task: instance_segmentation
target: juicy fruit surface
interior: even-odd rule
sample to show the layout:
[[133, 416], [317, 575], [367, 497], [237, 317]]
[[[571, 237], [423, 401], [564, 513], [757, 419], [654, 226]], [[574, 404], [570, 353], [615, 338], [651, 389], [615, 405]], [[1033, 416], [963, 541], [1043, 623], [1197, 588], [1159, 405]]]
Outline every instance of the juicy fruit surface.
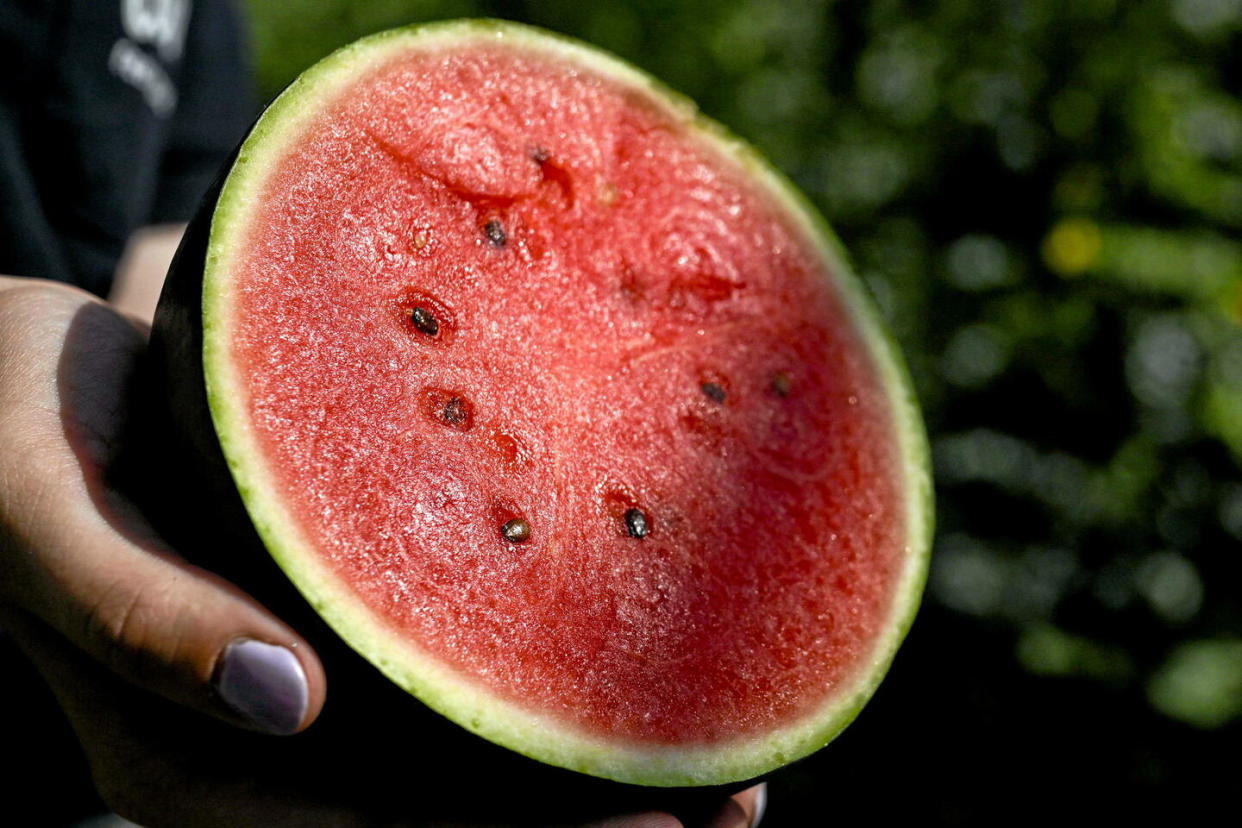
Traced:
[[281, 501], [316, 551], [368, 609], [426, 653], [502, 697], [602, 738], [654, 745], [710, 743], [761, 733], [811, 714], [875, 662], [874, 641], [889, 626], [906, 552], [906, 510], [890, 400], [816, 249], [770, 194], [755, 187], [742, 169], [643, 96], [583, 69], [571, 72], [531, 51], [500, 46], [403, 54], [372, 70], [317, 115], [273, 167], [233, 270], [232, 358], [244, 380], [239, 392]]

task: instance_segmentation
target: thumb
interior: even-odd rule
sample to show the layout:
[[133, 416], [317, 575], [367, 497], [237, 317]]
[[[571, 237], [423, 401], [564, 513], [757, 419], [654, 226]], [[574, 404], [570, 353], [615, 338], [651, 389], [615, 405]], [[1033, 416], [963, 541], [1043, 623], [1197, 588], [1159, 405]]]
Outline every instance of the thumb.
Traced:
[[130, 539], [98, 512], [75, 510], [69, 515], [50, 516], [26, 524], [43, 526], [36, 566], [28, 572], [20, 605], [39, 616], [71, 642], [119, 675], [176, 702], [239, 724], [274, 733], [293, 733], [314, 719], [323, 703], [325, 682], [322, 667], [307, 643], [243, 592], [213, 574], [184, 562], [152, 541]]
[[103, 471], [116, 447], [126, 412], [127, 387], [143, 344], [141, 334], [113, 311], [75, 292], [34, 282], [0, 291], [0, 468], [0, 599], [32, 613], [85, 653], [129, 681], [182, 704], [236, 723], [271, 732], [290, 733], [305, 727], [318, 713], [324, 697], [323, 667], [305, 641], [247, 595], [225, 581], [182, 560], [165, 547], [137, 510], [108, 485]]

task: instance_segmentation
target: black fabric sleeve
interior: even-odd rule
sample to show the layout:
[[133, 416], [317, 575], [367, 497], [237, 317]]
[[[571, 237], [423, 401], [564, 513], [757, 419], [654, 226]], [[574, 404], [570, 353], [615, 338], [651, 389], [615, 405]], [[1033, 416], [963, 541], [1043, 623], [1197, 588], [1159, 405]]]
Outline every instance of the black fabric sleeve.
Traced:
[[0, 272], [62, 280], [106, 297], [118, 261], [132, 232], [145, 224], [186, 221], [256, 114], [245, 22], [234, 0], [0, 0], [0, 93]]
[[246, 26], [241, 14], [232, 2], [200, 3], [195, 4], [188, 30], [181, 70], [179, 103], [160, 165], [159, 180], [150, 219], [152, 224], [184, 222], [191, 218], [203, 193], [208, 189], [258, 113]]

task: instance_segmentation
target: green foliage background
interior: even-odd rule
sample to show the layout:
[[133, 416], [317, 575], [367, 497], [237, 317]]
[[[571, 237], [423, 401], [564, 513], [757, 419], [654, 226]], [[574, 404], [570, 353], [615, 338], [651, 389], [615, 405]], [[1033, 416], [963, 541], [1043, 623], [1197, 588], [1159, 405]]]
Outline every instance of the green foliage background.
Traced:
[[[250, 2], [262, 89], [270, 96], [313, 60], [365, 33], [409, 22], [459, 16], [500, 16], [531, 22], [611, 49], [697, 100], [704, 110], [753, 142], [806, 191], [842, 237], [909, 357], [931, 430], [940, 498], [940, 530], [927, 607], [898, 670], [932, 679], [935, 669], [968, 677], [940, 691], [957, 725], [929, 738], [956, 740], [957, 752], [997, 749], [985, 728], [1011, 729], [1054, 696], [1059, 700], [1048, 721], [1079, 721], [1059, 739], [1082, 738], [1095, 709], [1122, 737], [1114, 752], [1097, 754], [1115, 788], [1180, 791], [1189, 785], [1166, 750], [1236, 740], [1242, 711], [1242, 606], [1239, 595], [1242, 524], [1242, 250], [1242, 47], [1242, 0], [1094, 0], [907, 3], [752, 0], [475, 2], [471, 0], [340, 1]], [[978, 796], [953, 799], [942, 785], [935, 795], [948, 823], [980, 813]], [[885, 689], [877, 703], [933, 706], [937, 693]], [[1025, 749], [1056, 759], [1056, 748], [1032, 733]]]

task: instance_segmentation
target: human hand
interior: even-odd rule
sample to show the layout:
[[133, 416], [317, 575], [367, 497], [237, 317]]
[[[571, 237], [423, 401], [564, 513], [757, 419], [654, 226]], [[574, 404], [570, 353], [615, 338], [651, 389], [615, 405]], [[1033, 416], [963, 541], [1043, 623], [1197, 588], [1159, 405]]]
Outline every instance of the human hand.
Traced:
[[114, 725], [116, 717], [97, 709], [97, 701], [136, 687], [162, 695], [178, 710], [205, 713], [236, 726], [279, 733], [300, 731], [316, 717], [324, 700], [324, 673], [313, 651], [298, 635], [244, 594], [214, 576], [183, 561], [166, 548], [133, 507], [107, 485], [105, 473], [116, 456], [126, 414], [127, 387], [146, 340], [142, 329], [75, 288], [34, 280], [0, 279], [0, 480], [0, 598], [7, 626], [47, 677], [82, 738], [104, 796], [124, 800], [131, 774], [106, 752], [119, 746], [117, 738], [100, 739], [99, 728]]
[[[345, 791], [305, 777], [303, 766], [287, 764], [288, 745], [254, 732], [289, 734], [304, 729], [317, 717], [325, 698], [324, 670], [311, 646], [286, 625], [234, 586], [176, 556], [125, 497], [110, 487], [106, 472], [118, 456], [135, 364], [145, 345], [145, 332], [101, 302], [73, 288], [39, 281], [0, 278], [0, 447], [0, 615], [0, 619], [44, 675], [78, 735], [104, 800], [122, 815], [148, 825], [367, 825], [395, 821], [390, 806], [380, 815]], [[754, 788], [724, 805], [713, 825], [746, 825], [755, 810]], [[668, 815], [647, 813], [607, 821], [609, 826], [676, 826]], [[409, 822], [429, 824], [419, 802], [434, 799], [434, 790], [410, 798]], [[515, 821], [531, 822], [532, 799], [513, 803]]]

